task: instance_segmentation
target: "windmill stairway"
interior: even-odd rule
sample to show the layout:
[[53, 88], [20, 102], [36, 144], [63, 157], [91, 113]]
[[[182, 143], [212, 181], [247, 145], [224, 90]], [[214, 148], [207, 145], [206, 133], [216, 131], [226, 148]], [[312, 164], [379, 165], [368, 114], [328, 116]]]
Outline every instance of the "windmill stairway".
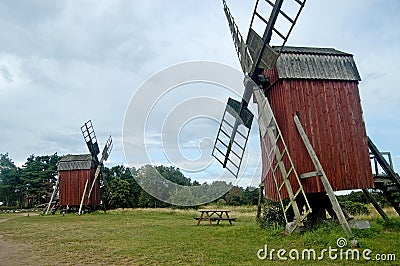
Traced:
[[[393, 170], [393, 166], [387, 162], [383, 155], [373, 143], [369, 137], [368, 140], [368, 146], [370, 150], [371, 157], [374, 161], [375, 167], [374, 180], [375, 188], [380, 189], [399, 215], [400, 215], [400, 178], [398, 174]], [[385, 174], [379, 174], [377, 164], [384, 170]]]

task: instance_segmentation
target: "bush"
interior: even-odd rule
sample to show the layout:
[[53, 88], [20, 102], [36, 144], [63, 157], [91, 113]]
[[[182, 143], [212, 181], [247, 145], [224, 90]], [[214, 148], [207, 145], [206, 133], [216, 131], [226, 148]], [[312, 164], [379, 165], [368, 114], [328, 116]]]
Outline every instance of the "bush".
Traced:
[[378, 203], [382, 208], [390, 206], [388, 207], [392, 206], [391, 205], [385, 195], [380, 191], [370, 191], [370, 192], [372, 196]]
[[218, 200], [216, 204], [218, 205], [216, 206], [226, 206], [227, 204], [227, 202], [223, 199], [222, 198]]
[[341, 204], [351, 215], [365, 215], [370, 214], [370, 212], [366, 205], [358, 202], [348, 201], [341, 202]]
[[264, 204], [262, 212], [262, 216], [258, 219], [258, 222], [261, 228], [276, 227], [277, 225], [281, 225], [284, 226], [286, 222], [284, 216], [282, 208], [280, 202], [275, 202], [269, 201]]

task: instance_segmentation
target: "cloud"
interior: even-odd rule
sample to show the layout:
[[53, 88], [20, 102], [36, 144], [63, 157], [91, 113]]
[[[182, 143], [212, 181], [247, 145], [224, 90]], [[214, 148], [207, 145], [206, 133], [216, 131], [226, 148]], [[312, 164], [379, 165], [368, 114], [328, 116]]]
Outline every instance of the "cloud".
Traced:
[[[110, 133], [113, 137], [115, 145], [109, 161], [118, 164], [125, 163], [121, 138], [125, 113], [132, 95], [141, 84], [154, 73], [170, 65], [189, 60], [210, 60], [222, 62], [240, 69], [230, 34], [220, 1], [206, 0], [200, 3], [194, 0], [110, 1], [86, 0], [78, 3], [72, 0], [60, 1], [26, 1], [22, 4], [16, 1], [4, 1], [0, 3], [0, 29], [3, 37], [0, 43], [0, 153], [9, 152], [14, 161], [23, 162], [29, 154], [76, 153], [88, 153], [80, 133], [80, 126], [91, 118], [100, 143], [104, 143]], [[400, 141], [397, 135], [400, 122], [397, 116], [400, 97], [397, 80], [400, 59], [399, 47], [400, 2], [393, 0], [387, 0], [384, 4], [375, 0], [341, 1], [308, 1], [289, 40], [287, 45], [332, 47], [354, 54], [359, 71], [363, 79], [359, 84], [367, 131], [378, 147], [400, 155]], [[212, 96], [223, 104], [210, 105], [208, 111], [220, 115], [229, 93], [220, 91], [211, 86], [196, 84], [163, 99], [152, 114], [148, 130], [153, 136], [146, 140], [158, 145], [162, 138], [168, 143], [179, 140], [180, 146], [171, 147], [171, 151], [176, 152], [180, 149], [192, 159], [200, 155], [198, 144], [201, 139], [215, 136], [218, 129], [218, 123], [201, 119], [187, 123], [182, 129], [179, 138], [173, 133], [182, 126], [182, 120], [172, 118], [180, 111], [169, 113], [175, 103], [179, 104], [194, 96]], [[246, 37], [254, 3], [237, 0], [229, 0], [228, 4], [242, 34]], [[248, 145], [251, 149], [249, 168], [253, 169], [259, 157], [259, 144], [257, 128], [253, 128]], [[135, 149], [143, 139], [129, 139], [129, 145]], [[142, 116], [141, 111], [150, 103], [142, 102], [138, 107], [137, 117]], [[195, 111], [204, 109], [204, 105], [189, 101]], [[204, 175], [214, 175], [222, 169], [210, 169]], [[163, 122], [169, 114], [169, 126], [162, 128]], [[137, 161], [132, 163], [139, 166], [141, 155], [137, 155]], [[157, 146], [151, 146], [153, 151], [157, 152]]]
[[3, 81], [9, 82], [13, 82], [12, 76], [9, 70], [6, 66], [2, 65], [0, 68], [0, 73], [1, 77], [5, 80]]

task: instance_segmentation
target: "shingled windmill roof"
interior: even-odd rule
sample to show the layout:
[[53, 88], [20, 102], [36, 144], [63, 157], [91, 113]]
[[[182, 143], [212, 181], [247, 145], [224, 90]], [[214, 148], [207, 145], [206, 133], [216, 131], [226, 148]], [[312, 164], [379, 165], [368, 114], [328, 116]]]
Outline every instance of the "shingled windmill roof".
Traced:
[[96, 167], [96, 162], [94, 158], [93, 158], [91, 154], [85, 154], [81, 155], [66, 155], [61, 158], [59, 162], [58, 169], [59, 171], [70, 170], [86, 170], [91, 169]]
[[286, 79], [309, 79], [332, 80], [355, 81], [360, 81], [361, 79], [354, 60], [353, 55], [331, 48], [299, 47], [284, 47], [280, 56], [277, 61], [276, 66], [279, 78]]

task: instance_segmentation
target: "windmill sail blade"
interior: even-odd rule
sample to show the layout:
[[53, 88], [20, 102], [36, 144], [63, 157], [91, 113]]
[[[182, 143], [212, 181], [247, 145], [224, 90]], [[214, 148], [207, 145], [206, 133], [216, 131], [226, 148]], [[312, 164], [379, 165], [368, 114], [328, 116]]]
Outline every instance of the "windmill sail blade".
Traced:
[[96, 136], [94, 130], [91, 120], [90, 120], [84, 124], [81, 128], [81, 132], [82, 132], [84, 138], [89, 150], [93, 157], [95, 157], [97, 160], [97, 155], [100, 153], [99, 148]]
[[251, 112], [247, 107], [244, 107], [241, 111], [241, 105], [242, 103], [231, 98], [228, 98], [228, 100], [226, 110], [228, 112], [233, 116], [239, 120], [239, 124], [243, 124], [246, 128], [250, 129], [254, 115]]
[[248, 73], [250, 71], [252, 63], [249, 51], [245, 42], [233, 18], [227, 5], [225, 0], [223, 0], [224, 10], [229, 26], [235, 47], [236, 52], [238, 56], [242, 69], [244, 73]]
[[[263, 39], [252, 29], [250, 29], [248, 35], [248, 45], [249, 51], [252, 57], [252, 58], [256, 58], [260, 53], [263, 46]], [[268, 45], [267, 45], [259, 63], [258, 68], [263, 68], [261, 69], [269, 68], [271, 68], [267, 66], [274, 66], [279, 56], [278, 52]]]
[[[305, 4], [306, 0], [285, 0], [285, 6], [283, 0], [276, 0], [274, 3], [269, 0], [261, 1], [257, 0], [253, 13], [249, 30], [246, 43], [249, 47], [253, 63], [250, 73], [253, 74], [257, 68], [273, 68], [279, 55], [284, 47], [293, 28]], [[262, 10], [266, 8], [272, 10], [268, 19], [262, 14]], [[264, 32], [259, 34], [256, 29], [260, 25], [264, 25]], [[276, 50], [270, 44], [272, 38], [276, 43]]]
[[238, 177], [240, 168], [250, 132], [251, 127], [254, 115], [251, 112], [247, 107], [252, 94], [254, 83], [247, 76], [244, 80], [245, 89], [241, 103], [229, 97], [222, 119], [212, 153], [213, 156], [222, 164], [223, 168], [227, 168], [236, 178]]
[[98, 164], [95, 173], [94, 179], [91, 186], [88, 194], [88, 198], [90, 198], [92, 191], [101, 172], [101, 168], [103, 164], [108, 158], [110, 154], [113, 147], [112, 137], [110, 135], [109, 137], [104, 148], [103, 147], [102, 156], [99, 163]]
[[102, 157], [100, 161], [100, 163], [102, 163], [107, 160], [110, 154], [113, 147], [112, 137], [110, 135], [109, 137], [104, 148], [102, 152]]
[[251, 112], [246, 106], [243, 106], [243, 101], [241, 102], [229, 98], [223, 116], [219, 129], [212, 153], [213, 156], [230, 172], [237, 178], [238, 177], [240, 168], [243, 158], [252, 123], [254, 115]]
[[[261, 1], [257, 0], [253, 13], [247, 38], [245, 43], [231, 14], [225, 0], [223, 0], [224, 11], [227, 18], [238, 57], [244, 73], [258, 85], [260, 80], [258, 76], [261, 68], [273, 68], [297, 20], [306, 0], [286, 0], [285, 3], [294, 3], [294, 12], [289, 13], [282, 8], [284, 0], [276, 0], [274, 3], [269, 0]], [[250, 99], [254, 89], [250, 82], [245, 80], [245, 89], [241, 103], [229, 99], [222, 119], [213, 150], [212, 155], [237, 178], [251, 127], [253, 115], [247, 108]], [[270, 46], [270, 42], [273, 36], [277, 35], [279, 40], [278, 50], [276, 50]], [[268, 20], [263, 15], [263, 4], [268, 6], [272, 9]], [[288, 26], [286, 31], [279, 29], [281, 24], [280, 20], [284, 20]], [[261, 38], [255, 29], [261, 24], [264, 31]], [[244, 125], [244, 132], [239, 132], [240, 125]], [[232, 122], [227, 119], [229, 115], [234, 118]], [[237, 138], [242, 139], [242, 143], [238, 144]], [[237, 150], [233, 150], [236, 144]], [[293, 11], [293, 4], [292, 7], [290, 11]]]

